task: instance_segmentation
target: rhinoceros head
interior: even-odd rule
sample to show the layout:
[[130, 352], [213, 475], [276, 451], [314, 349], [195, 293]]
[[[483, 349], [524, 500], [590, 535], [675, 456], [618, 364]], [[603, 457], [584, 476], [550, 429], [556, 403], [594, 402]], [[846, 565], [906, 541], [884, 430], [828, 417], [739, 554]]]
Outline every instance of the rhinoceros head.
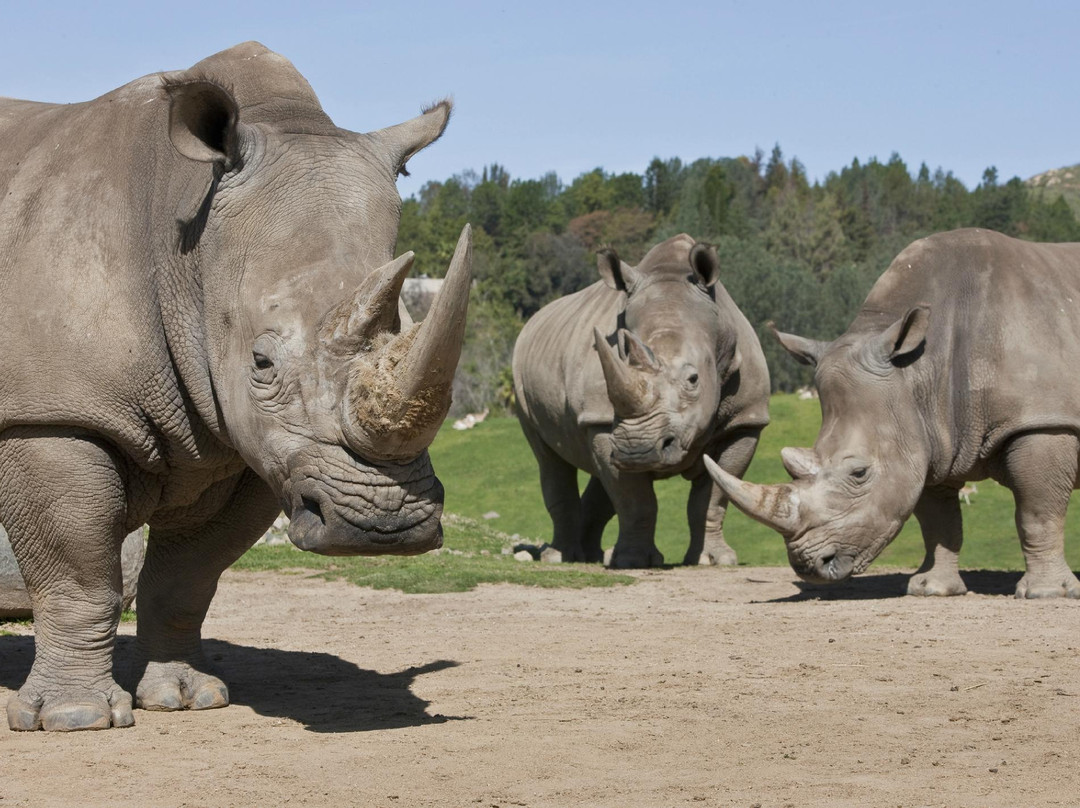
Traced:
[[183, 75], [165, 82], [170, 104], [170, 139], [181, 156], [212, 165], [212, 184], [195, 219], [182, 225], [180, 253], [200, 277], [205, 338], [203, 346], [221, 433], [273, 490], [291, 519], [290, 538], [300, 548], [328, 554], [418, 553], [440, 546], [443, 488], [433, 473], [426, 450], [449, 408], [453, 375], [463, 339], [471, 269], [470, 227], [464, 227], [440, 293], [424, 321], [414, 325], [399, 306], [399, 293], [413, 260], [412, 252], [393, 258], [401, 207], [394, 181], [408, 158], [441, 135], [450, 115], [449, 102], [439, 103], [409, 122], [363, 135], [336, 128], [305, 85], [269, 91], [270, 103], [239, 103], [230, 91], [213, 82]]
[[821, 583], [839, 581], [864, 570], [901, 530], [923, 491], [929, 467], [930, 443], [910, 376], [924, 351], [930, 310], [919, 305], [883, 331], [855, 336], [847, 335], [830, 344], [774, 332], [783, 345], [799, 362], [815, 365], [823, 419], [821, 430], [813, 448], [783, 448], [781, 458], [793, 481], [783, 485], [757, 485], [735, 478], [706, 457], [706, 466], [715, 481], [744, 512], [784, 535], [791, 566], [804, 580]]
[[654, 247], [636, 268], [621, 261], [613, 250], [600, 251], [597, 267], [606, 284], [627, 294], [617, 332], [609, 338], [594, 328], [594, 336], [614, 414], [612, 434], [612, 463], [626, 471], [677, 471], [692, 459], [696, 448], [715, 419], [723, 380], [738, 368], [738, 358], [734, 331], [724, 327], [712, 292], [719, 275], [715, 249], [682, 234]]

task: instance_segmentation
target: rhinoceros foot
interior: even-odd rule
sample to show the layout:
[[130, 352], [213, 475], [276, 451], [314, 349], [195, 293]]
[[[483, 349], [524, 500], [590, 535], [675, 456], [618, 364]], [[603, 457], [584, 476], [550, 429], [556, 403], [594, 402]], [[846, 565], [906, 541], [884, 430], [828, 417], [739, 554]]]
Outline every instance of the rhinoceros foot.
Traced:
[[720, 544], [705, 548], [702, 552], [696, 554], [689, 550], [683, 560], [684, 565], [721, 566], [736, 566], [738, 562], [737, 554], [732, 548], [722, 541]]
[[1018, 583], [1015, 592], [1015, 597], [1019, 599], [1056, 598], [1062, 597], [1075, 599], [1080, 598], [1080, 582], [1062, 560], [1061, 568], [1048, 572], [1039, 574], [1029, 570]]
[[907, 594], [914, 596], [946, 596], [963, 595], [968, 591], [957, 570], [951, 570], [946, 573], [930, 571], [913, 575], [909, 580], [907, 586]]
[[184, 709], [199, 710], [219, 708], [229, 705], [228, 689], [224, 682], [216, 676], [200, 671], [186, 662], [149, 662], [136, 690], [136, 704], [142, 709], [160, 711], [172, 711]]
[[614, 569], [627, 569], [646, 568], [664, 565], [663, 555], [654, 547], [621, 547], [617, 543], [612, 552], [610, 558], [607, 562], [608, 567]]
[[31, 678], [18, 694], [10, 698], [7, 705], [8, 724], [12, 731], [30, 731], [40, 729], [47, 731], [65, 731], [105, 729], [111, 727], [128, 727], [134, 724], [131, 696], [111, 681], [101, 690], [90, 687], [74, 687], [58, 691], [41, 687]]

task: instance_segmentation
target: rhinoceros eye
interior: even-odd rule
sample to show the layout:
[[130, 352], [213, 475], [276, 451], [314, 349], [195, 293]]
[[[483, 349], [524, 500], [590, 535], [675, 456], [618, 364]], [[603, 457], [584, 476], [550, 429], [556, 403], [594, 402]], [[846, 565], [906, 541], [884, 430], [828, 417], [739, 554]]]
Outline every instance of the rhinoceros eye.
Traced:
[[857, 481], [861, 481], [865, 479], [867, 475], [868, 471], [868, 467], [858, 467], [851, 472], [851, 477]]
[[687, 380], [690, 385], [695, 385], [698, 383], [699, 377], [697, 373], [691, 373]]
[[252, 377], [255, 382], [266, 385], [274, 381], [276, 374], [274, 355], [279, 352], [279, 341], [271, 334], [262, 334], [255, 342], [252, 349]]

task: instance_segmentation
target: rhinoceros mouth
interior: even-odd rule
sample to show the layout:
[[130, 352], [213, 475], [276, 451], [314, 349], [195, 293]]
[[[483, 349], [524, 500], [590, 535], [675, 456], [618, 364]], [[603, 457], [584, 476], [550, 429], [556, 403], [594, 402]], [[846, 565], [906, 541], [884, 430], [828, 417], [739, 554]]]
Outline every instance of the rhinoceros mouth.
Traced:
[[855, 573], [856, 559], [854, 555], [838, 551], [832, 548], [826, 548], [810, 557], [805, 557], [790, 555], [789, 559], [793, 569], [802, 579], [811, 583], [824, 584], [837, 583], [848, 579]]
[[687, 458], [688, 451], [674, 435], [668, 434], [654, 440], [627, 440], [624, 435], [614, 434], [611, 455], [611, 463], [618, 469], [624, 471], [646, 471], [661, 472], [680, 468]]
[[438, 548], [442, 543], [441, 517], [444, 489], [432, 471], [426, 453], [411, 464], [378, 466], [366, 462], [348, 450], [339, 449], [297, 459], [290, 463], [291, 473], [285, 488], [286, 508], [290, 517], [289, 539], [300, 549], [327, 555], [412, 555]]

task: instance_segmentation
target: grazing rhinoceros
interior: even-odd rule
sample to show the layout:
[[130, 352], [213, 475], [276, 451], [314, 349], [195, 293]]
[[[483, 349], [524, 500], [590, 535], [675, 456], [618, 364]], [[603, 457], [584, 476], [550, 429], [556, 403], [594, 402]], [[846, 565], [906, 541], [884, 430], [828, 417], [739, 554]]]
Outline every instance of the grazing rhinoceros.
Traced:
[[1080, 244], [1034, 244], [985, 230], [965, 229], [917, 240], [900, 254], [874, 286], [849, 330], [830, 344], [778, 333], [783, 346], [802, 362], [815, 365], [824, 423], [813, 449], [783, 449], [783, 463], [795, 481], [782, 485], [751, 485], [714, 466], [709, 470], [740, 508], [783, 534], [792, 566], [805, 579], [817, 582], [839, 581], [865, 569], [915, 512], [927, 547], [924, 563], [908, 583], [909, 595], [956, 595], [966, 591], [956, 565], [963, 534], [958, 492], [966, 481], [993, 478], [1012, 490], [1016, 504], [1016, 523], [1028, 569], [1016, 588], [1017, 597], [1080, 597], [1080, 585], [1064, 558], [1064, 519], [1070, 495], [1077, 482], [1080, 447], [1080, 375], [1072, 369], [1080, 352]]
[[441, 135], [451, 110], [439, 103], [412, 121], [363, 135], [333, 125], [306, 81], [287, 60], [252, 42], [210, 57], [186, 71], [144, 77], [88, 103], [62, 105], [0, 99], [0, 522], [7, 528], [35, 609], [36, 657], [27, 681], [6, 707], [11, 729], [70, 730], [132, 725], [132, 701], [111, 676], [114, 636], [120, 609], [120, 544], [128, 530], [149, 523], [149, 545], [138, 588], [138, 651], [146, 662], [135, 698], [147, 710], [205, 709], [227, 704], [226, 685], [209, 673], [201, 651], [200, 629], [221, 572], [250, 547], [283, 507], [291, 518], [290, 537], [301, 548], [327, 554], [419, 553], [440, 546], [442, 490], [425, 451], [443, 419], [462, 338], [470, 271], [470, 235], [463, 232], [440, 297], [423, 323], [413, 326], [399, 310], [398, 293], [413, 254], [393, 259], [400, 204], [394, 181], [407, 159]]
[[[769, 375], [756, 334], [720, 283], [716, 250], [683, 234], [653, 247], [636, 268], [623, 263], [611, 249], [599, 252], [598, 268], [603, 281], [545, 306], [525, 326], [514, 349], [513, 372], [519, 420], [539, 464], [543, 498], [554, 524], [553, 544], [567, 561], [601, 561], [601, 538], [606, 523], [617, 513], [620, 531], [610, 563], [614, 567], [644, 567], [664, 562], [654, 542], [657, 507], [652, 481], [681, 473], [692, 482], [687, 508], [691, 536], [684, 563], [735, 564], [735, 554], [725, 542], [722, 529], [727, 497], [711, 483], [701, 460], [708, 453], [732, 473], [740, 476], [750, 463], [761, 430], [768, 422]], [[579, 497], [577, 468], [593, 476]]]

